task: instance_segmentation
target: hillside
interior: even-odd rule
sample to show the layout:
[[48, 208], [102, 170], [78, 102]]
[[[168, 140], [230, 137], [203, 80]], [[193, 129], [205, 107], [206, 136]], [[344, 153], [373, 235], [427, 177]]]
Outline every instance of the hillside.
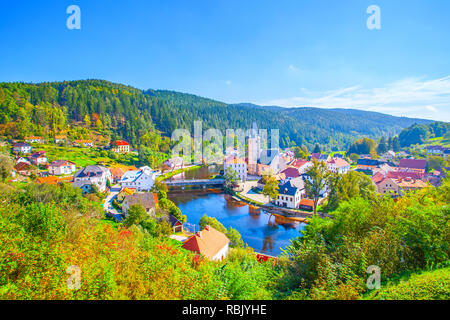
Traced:
[[[164, 90], [149, 90], [143, 91], [132, 87], [100, 80], [84, 80], [33, 84], [17, 83], [0, 83], [0, 135], [9, 138], [22, 138], [28, 135], [52, 136], [56, 133], [67, 132], [74, 137], [82, 137], [89, 134], [89, 129], [96, 128], [102, 135], [127, 139], [135, 145], [140, 145], [145, 134], [170, 136], [171, 132], [178, 127], [192, 130], [193, 120], [203, 120], [203, 128], [234, 129], [251, 127], [252, 122], [256, 122], [260, 128], [280, 130], [281, 147], [303, 144], [311, 148], [315, 143], [321, 144], [325, 150], [334, 151], [345, 149], [356, 139], [365, 136], [373, 138], [398, 134], [402, 129], [416, 123], [426, 124], [432, 121], [418, 119], [400, 118], [378, 113], [346, 109], [295, 108], [267, 107], [248, 104], [228, 104], [188, 94]], [[154, 135], [144, 141], [154, 140]], [[168, 150], [166, 146], [156, 149]]]

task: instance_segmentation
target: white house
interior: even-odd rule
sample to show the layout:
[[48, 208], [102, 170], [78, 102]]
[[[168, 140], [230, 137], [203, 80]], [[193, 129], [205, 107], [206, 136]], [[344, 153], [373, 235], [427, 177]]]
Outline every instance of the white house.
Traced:
[[294, 208], [298, 208], [301, 200], [304, 196], [305, 192], [303, 181], [300, 177], [300, 179], [296, 178], [298, 179], [289, 180], [289, 181], [279, 186], [279, 193], [278, 197], [275, 201], [276, 205], [281, 207]]
[[232, 156], [224, 159], [224, 172], [226, 173], [229, 168], [230, 168], [235, 172], [237, 176], [240, 181], [245, 181], [247, 178], [247, 165], [245, 161], [243, 159]]
[[155, 179], [155, 173], [149, 166], [140, 167], [139, 170], [133, 170], [129, 171], [124, 174], [119, 182], [122, 188], [132, 188], [138, 191], [150, 191], [153, 186]]
[[183, 243], [182, 247], [187, 250], [192, 251], [207, 258], [207, 259], [215, 261], [220, 261], [226, 258], [229, 252], [229, 244], [230, 240], [221, 232], [210, 226], [206, 226], [203, 230], [198, 232], [192, 236]]
[[102, 166], [96, 165], [90, 165], [76, 172], [74, 176], [74, 180], [73, 185], [76, 187], [83, 188], [87, 185], [96, 185], [101, 192], [105, 191], [107, 187], [107, 182], [112, 183], [112, 175], [109, 169]]
[[382, 157], [383, 159], [387, 161], [391, 161], [395, 159], [396, 155], [394, 151], [390, 150], [386, 152]]
[[328, 170], [334, 173], [344, 174], [348, 172], [350, 169], [350, 165], [346, 160], [339, 158], [333, 158], [327, 162], [327, 166]]
[[47, 163], [46, 151], [39, 151], [35, 153], [33, 153], [30, 157], [31, 163], [37, 166], [42, 165]]
[[67, 160], [58, 160], [51, 162], [48, 169], [50, 174], [55, 175], [60, 175], [71, 174], [76, 171], [76, 168], [75, 163], [72, 162]]
[[43, 141], [42, 137], [38, 136], [32, 136], [30, 137], [25, 137], [24, 140], [28, 143], [40, 143], [40, 144], [44, 143], [44, 139]]
[[31, 153], [32, 148], [29, 144], [25, 143], [15, 143], [13, 147], [13, 151], [16, 153], [20, 153], [27, 154]]

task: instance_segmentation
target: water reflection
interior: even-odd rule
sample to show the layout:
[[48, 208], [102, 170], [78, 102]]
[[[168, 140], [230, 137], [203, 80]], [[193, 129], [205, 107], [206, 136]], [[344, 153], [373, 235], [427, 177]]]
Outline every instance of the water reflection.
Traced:
[[234, 200], [229, 196], [222, 193], [187, 193], [169, 194], [169, 198], [175, 202], [187, 217], [189, 223], [198, 224], [201, 217], [205, 214], [216, 218], [227, 228], [231, 226], [240, 232], [244, 241], [258, 252], [263, 252], [272, 255], [279, 255], [282, 249], [290, 244], [290, 239], [296, 238], [300, 235], [299, 231], [303, 229], [305, 225], [301, 223], [296, 222], [276, 216], [271, 216], [258, 208], [252, 207]]

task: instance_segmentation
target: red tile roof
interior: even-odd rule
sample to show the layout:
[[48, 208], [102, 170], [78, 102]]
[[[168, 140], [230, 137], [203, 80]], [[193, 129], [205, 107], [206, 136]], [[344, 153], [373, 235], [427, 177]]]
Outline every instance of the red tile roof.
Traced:
[[127, 142], [122, 140], [121, 140], [117, 140], [119, 141], [115, 141], [115, 145], [120, 146], [125, 146], [130, 144], [128, 143]]
[[299, 169], [298, 169], [294, 167], [289, 167], [287, 168], [280, 173], [284, 173], [286, 177], [291, 178], [296, 178], [300, 176]]
[[425, 170], [427, 166], [427, 162], [426, 160], [414, 159], [401, 159], [399, 165], [399, 167], [404, 168], [416, 169], [420, 169]]
[[186, 240], [182, 246], [185, 249], [201, 254], [207, 258], [211, 259], [223, 248], [229, 243], [229, 239], [222, 233], [210, 226], [206, 226], [202, 231], [198, 232], [187, 240]]
[[306, 161], [299, 159], [297, 159], [293, 161], [290, 165], [299, 169], [303, 166], [309, 162], [307, 161]]

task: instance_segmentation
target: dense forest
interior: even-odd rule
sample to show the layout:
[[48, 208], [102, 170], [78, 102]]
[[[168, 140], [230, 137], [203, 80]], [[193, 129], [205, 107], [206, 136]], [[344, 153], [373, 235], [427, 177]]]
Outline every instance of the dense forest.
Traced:
[[[317, 142], [322, 145], [325, 151], [346, 150], [355, 139], [365, 137], [377, 138], [381, 136], [394, 136], [404, 128], [413, 124], [429, 124], [427, 120], [400, 118], [378, 113], [353, 110], [335, 109], [264, 107], [247, 104], [228, 105], [224, 103], [188, 94], [161, 90], [149, 90], [143, 91], [132, 87], [100, 80], [84, 80], [34, 84], [18, 83], [0, 83], [0, 135], [9, 138], [22, 138], [28, 135], [36, 135], [50, 137], [61, 132], [67, 132], [75, 138], [83, 137], [89, 133], [86, 128], [94, 129], [111, 138], [123, 138], [135, 145], [155, 143], [159, 134], [169, 137], [175, 128], [186, 128], [192, 132], [193, 120], [203, 120], [203, 128], [234, 129], [250, 129], [253, 121], [262, 129], [280, 129], [281, 147], [306, 145], [311, 150]], [[156, 141], [156, 151], [167, 150], [167, 143]]]
[[402, 147], [408, 147], [412, 145], [425, 143], [428, 139], [433, 138], [444, 138], [449, 141], [450, 137], [450, 123], [444, 122], [436, 122], [428, 124], [415, 124], [402, 130], [399, 136], [399, 142]]

